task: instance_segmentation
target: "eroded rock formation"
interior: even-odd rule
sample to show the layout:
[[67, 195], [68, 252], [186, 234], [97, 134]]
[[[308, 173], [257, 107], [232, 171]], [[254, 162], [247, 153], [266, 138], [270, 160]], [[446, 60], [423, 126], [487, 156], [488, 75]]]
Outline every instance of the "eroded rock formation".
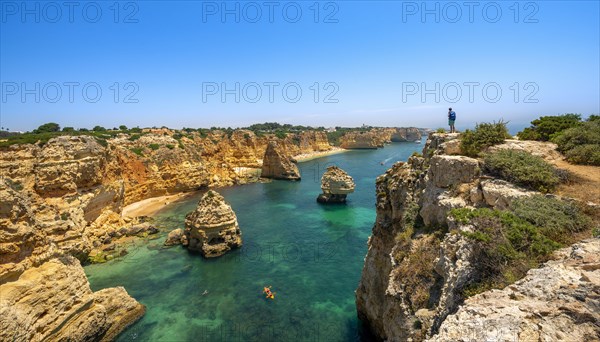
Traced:
[[590, 239], [555, 252], [556, 259], [548, 262], [540, 268], [530, 270], [526, 277], [501, 290], [493, 290], [468, 298], [456, 313], [448, 316], [439, 328], [439, 332], [430, 341], [533, 341], [592, 341], [600, 339], [600, 239]]
[[384, 142], [373, 132], [349, 132], [340, 138], [340, 147], [346, 149], [375, 149], [379, 147], [382, 147]]
[[261, 177], [266, 178], [289, 180], [300, 180], [300, 173], [297, 166], [285, 152], [281, 149], [276, 141], [271, 141], [266, 149], [263, 161]]
[[354, 192], [355, 186], [354, 179], [343, 170], [336, 166], [329, 166], [321, 179], [321, 188], [323, 192], [317, 198], [317, 202], [322, 203], [345, 203], [347, 195]]
[[145, 313], [145, 307], [127, 294], [124, 288], [120, 287], [106, 289], [95, 292], [91, 291], [82, 267], [75, 258], [68, 256], [52, 259], [38, 267], [32, 267], [21, 273], [16, 280], [0, 284], [0, 340], [5, 341], [111, 341], [128, 326], [138, 320]]
[[185, 243], [190, 250], [200, 252], [203, 256], [208, 258], [221, 256], [230, 250], [242, 246], [241, 230], [238, 225], [237, 218], [231, 207], [220, 194], [210, 189], [208, 192], [204, 194], [198, 204], [196, 210], [188, 214], [185, 221]]
[[[424, 157], [412, 156], [406, 163], [398, 162], [376, 181], [377, 203], [377, 218], [370, 238], [361, 279], [356, 294], [356, 304], [359, 317], [379, 339], [390, 341], [422, 340], [430, 338], [441, 341], [453, 340], [502, 340], [529, 339], [537, 340], [566, 338], [573, 328], [577, 340], [596, 339], [600, 336], [597, 314], [600, 283], [598, 261], [589, 255], [597, 253], [598, 241], [562, 251], [558, 255], [572, 255], [556, 262], [552, 261], [539, 269], [531, 270], [526, 278], [502, 290], [489, 291], [468, 299], [462, 308], [463, 289], [478, 279], [480, 270], [474, 256], [474, 241], [461, 234], [472, 231], [469, 225], [458, 224], [447, 217], [451, 208], [484, 207], [501, 210], [508, 208], [515, 199], [536, 193], [483, 174], [476, 159], [454, 155], [459, 153], [458, 135], [431, 133], [423, 151]], [[419, 219], [431, 232], [415, 231], [415, 224]], [[498, 148], [525, 148], [526, 144], [510, 143]], [[493, 327], [486, 331], [488, 322]], [[495, 335], [507, 337], [495, 339]], [[445, 233], [448, 229], [455, 233]]]

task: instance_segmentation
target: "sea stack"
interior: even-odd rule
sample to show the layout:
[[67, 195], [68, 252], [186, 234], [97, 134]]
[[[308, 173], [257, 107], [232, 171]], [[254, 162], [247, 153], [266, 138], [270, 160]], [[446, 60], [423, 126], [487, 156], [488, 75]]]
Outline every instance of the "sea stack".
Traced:
[[223, 197], [215, 191], [209, 190], [200, 200], [195, 211], [190, 213], [186, 216], [183, 242], [189, 250], [200, 252], [205, 258], [217, 257], [222, 255], [234, 248], [240, 247], [242, 244], [241, 233], [236, 216], [230, 205], [226, 203]]
[[323, 193], [317, 197], [317, 202], [322, 203], [345, 203], [347, 194], [354, 192], [355, 186], [354, 179], [344, 171], [336, 166], [329, 166], [321, 179], [321, 186]]
[[262, 168], [261, 177], [266, 178], [289, 180], [301, 180], [300, 173], [296, 164], [286, 155], [280, 149], [276, 141], [270, 141], [264, 155]]

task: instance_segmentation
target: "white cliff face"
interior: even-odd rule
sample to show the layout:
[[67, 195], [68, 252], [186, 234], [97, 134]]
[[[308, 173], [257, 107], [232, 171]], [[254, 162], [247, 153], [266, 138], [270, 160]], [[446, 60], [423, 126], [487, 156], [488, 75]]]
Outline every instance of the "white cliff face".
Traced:
[[222, 255], [234, 248], [240, 247], [242, 244], [241, 231], [238, 225], [236, 216], [232, 209], [222, 196], [213, 190], [209, 190], [201, 199], [198, 204], [197, 209], [186, 216], [185, 243], [188, 249], [199, 252], [205, 257], [217, 257]]
[[468, 298], [457, 312], [447, 317], [440, 327], [438, 334], [432, 337], [429, 341], [591, 341], [600, 340], [600, 239], [590, 239], [555, 252], [556, 259], [548, 262], [541, 267], [529, 271], [526, 277], [501, 290], [493, 290]]

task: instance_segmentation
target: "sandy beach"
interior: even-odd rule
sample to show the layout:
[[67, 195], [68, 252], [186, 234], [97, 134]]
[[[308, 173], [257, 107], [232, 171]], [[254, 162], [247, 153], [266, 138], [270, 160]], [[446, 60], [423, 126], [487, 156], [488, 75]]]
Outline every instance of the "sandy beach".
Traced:
[[144, 200], [133, 203], [123, 208], [122, 215], [124, 217], [151, 216], [167, 205], [173, 202], [194, 194], [194, 192], [188, 192], [182, 193], [149, 198]]
[[317, 151], [309, 153], [300, 154], [292, 157], [294, 158], [294, 159], [299, 162], [303, 162], [323, 157], [335, 154], [346, 152], [347, 150], [342, 148], [336, 147], [332, 147], [332, 149], [327, 151]]

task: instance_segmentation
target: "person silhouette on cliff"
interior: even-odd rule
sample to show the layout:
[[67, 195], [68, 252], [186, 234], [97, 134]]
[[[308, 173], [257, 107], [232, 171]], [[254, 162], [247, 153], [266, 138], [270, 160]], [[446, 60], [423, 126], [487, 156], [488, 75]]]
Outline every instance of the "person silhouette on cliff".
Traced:
[[450, 133], [454, 133], [456, 132], [455, 127], [456, 113], [451, 109], [453, 108], [449, 108], [448, 113], [448, 123], [450, 127]]

